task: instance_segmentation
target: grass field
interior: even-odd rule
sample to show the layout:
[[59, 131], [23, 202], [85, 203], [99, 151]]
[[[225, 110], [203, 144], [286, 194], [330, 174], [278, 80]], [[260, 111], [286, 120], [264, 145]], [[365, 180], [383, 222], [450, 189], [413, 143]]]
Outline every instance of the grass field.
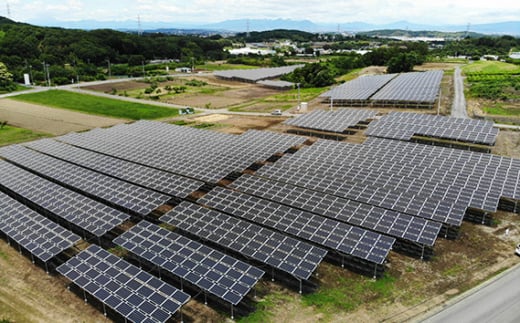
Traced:
[[499, 104], [495, 104], [494, 106], [486, 107], [482, 108], [484, 112], [491, 115], [510, 116], [520, 117], [520, 108], [506, 108]]
[[462, 71], [466, 74], [473, 73], [496, 74], [509, 73], [520, 73], [520, 66], [503, 62], [497, 61], [478, 61], [471, 64], [466, 65], [462, 67]]
[[[296, 106], [298, 101], [298, 93], [297, 89], [295, 89], [255, 100], [251, 100], [247, 102], [230, 107], [228, 111], [237, 112], [269, 112], [276, 109], [284, 111]], [[326, 90], [322, 88], [306, 88], [304, 89], [300, 89], [300, 102], [308, 102], [314, 99]], [[251, 107], [259, 105], [267, 107], [263, 109], [251, 109]]]
[[0, 146], [4, 146], [6, 145], [24, 142], [38, 139], [50, 136], [42, 133], [37, 133], [26, 129], [9, 126], [5, 126], [0, 129]]
[[49, 91], [21, 95], [14, 97], [14, 99], [53, 107], [77, 111], [92, 114], [128, 119], [134, 120], [147, 119], [156, 119], [178, 115], [178, 110], [170, 108], [144, 104], [105, 98], [89, 95], [81, 94], [58, 90], [51, 90]]

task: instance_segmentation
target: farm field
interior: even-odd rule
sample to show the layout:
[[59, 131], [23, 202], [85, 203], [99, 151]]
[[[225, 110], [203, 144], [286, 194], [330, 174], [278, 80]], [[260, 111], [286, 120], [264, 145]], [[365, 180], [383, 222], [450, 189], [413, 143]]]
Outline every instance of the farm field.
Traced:
[[44, 105], [52, 107], [82, 112], [90, 114], [135, 120], [146, 119], [156, 119], [178, 115], [178, 110], [176, 109], [123, 101], [112, 99], [102, 98], [95, 96], [75, 93], [59, 90], [51, 90], [43, 92], [20, 95], [15, 97], [16, 100]]
[[[296, 106], [298, 101], [297, 90], [280, 91], [253, 84], [229, 81], [210, 76], [188, 76], [184, 77], [167, 78], [161, 77], [147, 83], [143, 82], [123, 82], [85, 87], [84, 89], [148, 100], [194, 107], [212, 109], [228, 109], [235, 112], [256, 112], [265, 113], [277, 109], [285, 111]], [[300, 98], [302, 102], [311, 101], [327, 89], [301, 89]]]
[[466, 80], [468, 85], [468, 105], [474, 114], [491, 118], [500, 123], [507, 123], [520, 124], [520, 68], [519, 66], [502, 62], [490, 61], [480, 61], [467, 65], [462, 68], [466, 76]]

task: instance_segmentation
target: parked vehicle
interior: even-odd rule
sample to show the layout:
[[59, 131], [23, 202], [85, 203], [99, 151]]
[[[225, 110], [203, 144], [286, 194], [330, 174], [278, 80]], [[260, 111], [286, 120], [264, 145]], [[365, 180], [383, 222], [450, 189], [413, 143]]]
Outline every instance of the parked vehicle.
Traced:
[[520, 256], [520, 245], [519, 243], [516, 247], [515, 254], [519, 256]]
[[282, 115], [282, 111], [280, 109], [276, 109], [278, 110], [274, 110], [272, 113], [271, 111], [271, 115]]

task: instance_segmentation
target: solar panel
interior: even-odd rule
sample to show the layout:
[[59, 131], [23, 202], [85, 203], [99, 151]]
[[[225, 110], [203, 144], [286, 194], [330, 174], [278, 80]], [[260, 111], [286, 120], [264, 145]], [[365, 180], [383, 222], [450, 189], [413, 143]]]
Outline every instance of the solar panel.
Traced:
[[119, 126], [108, 129], [102, 129], [80, 134], [71, 134], [58, 138], [60, 141], [126, 160], [209, 182], [217, 182], [233, 172], [240, 172], [257, 162], [264, 161], [275, 154], [283, 152], [295, 145], [305, 142], [306, 138], [297, 136], [255, 131], [249, 131], [240, 136], [221, 134], [209, 131], [154, 122], [139, 121], [131, 125]]
[[301, 209], [384, 234], [416, 243], [433, 246], [441, 228], [441, 224], [423, 219], [369, 205], [300, 187], [245, 174], [229, 185], [234, 189], [263, 198]]
[[180, 235], [169, 231], [147, 221], [142, 221], [115, 239], [114, 243], [126, 249], [140, 257], [184, 280], [234, 305], [238, 304], [247, 294], [264, 274], [262, 270]]
[[230, 249], [301, 279], [306, 280], [310, 277], [327, 253], [325, 250], [276, 232], [234, 217], [187, 202], [183, 202], [164, 215], [160, 220], [173, 225], [202, 239], [207, 240]]
[[403, 73], [394, 78], [371, 97], [371, 101], [383, 101], [387, 102], [392, 101], [397, 103], [405, 101], [434, 103], [440, 90], [440, 85], [443, 75], [443, 70], [436, 70], [434, 71]]
[[396, 74], [387, 74], [385, 75], [365, 75], [344, 83], [322, 94], [321, 97], [329, 97], [335, 102], [347, 101], [348, 102], [359, 101], [364, 102], [367, 100], [382, 87], [398, 75]]
[[405, 140], [409, 140], [415, 135], [432, 137], [479, 144], [494, 145], [498, 133], [498, 129], [494, 127], [494, 123], [489, 121], [483, 120], [464, 119], [442, 116], [428, 115], [415, 113], [393, 112], [384, 116], [380, 119], [371, 123], [365, 133], [368, 136]]
[[102, 173], [133, 183], [176, 197], [184, 198], [201, 187], [205, 183], [196, 180], [166, 172], [123, 160], [65, 144], [51, 139], [42, 139], [25, 144], [25, 146], [38, 151], [92, 170]]
[[0, 159], [0, 185], [14, 192], [29, 201], [88, 232], [98, 237], [103, 235], [129, 219], [130, 215], [121, 212], [42, 178]]
[[19, 145], [12, 145], [0, 149], [0, 156], [30, 169], [42, 175], [86, 193], [100, 198], [113, 204], [142, 215], [146, 215], [169, 200], [171, 197], [95, 172], [57, 159], [31, 150]]
[[377, 264], [382, 264], [386, 258], [393, 244], [395, 239], [330, 219], [307, 212], [245, 194], [220, 187], [216, 187], [197, 202], [247, 220], [287, 233], [304, 240], [310, 241], [324, 247], [346, 255], [350, 255]]
[[300, 127], [340, 133], [344, 132], [349, 127], [357, 125], [359, 122], [367, 120], [376, 116], [377, 112], [376, 110], [356, 109], [344, 109], [346, 108], [333, 111], [316, 110], [310, 113], [304, 114], [291, 119], [286, 120], [283, 124]]
[[127, 320], [134, 322], [165, 322], [186, 303], [190, 300], [190, 296], [116, 256], [95, 245], [91, 245], [87, 248], [55, 269], [61, 274], [94, 297], [120, 314]]
[[44, 262], [48, 261], [63, 251], [71, 247], [82, 238], [59, 225], [51, 221], [5, 194], [0, 191], [0, 231], [7, 235], [11, 239], [27, 250], [33, 255]]
[[291, 66], [274, 67], [270, 68], [250, 69], [245, 69], [241, 70], [237, 69], [231, 70], [215, 71], [214, 75], [221, 78], [238, 80], [250, 82], [256, 82], [262, 80], [275, 78], [293, 72], [295, 69], [303, 67], [305, 65], [289, 65]]

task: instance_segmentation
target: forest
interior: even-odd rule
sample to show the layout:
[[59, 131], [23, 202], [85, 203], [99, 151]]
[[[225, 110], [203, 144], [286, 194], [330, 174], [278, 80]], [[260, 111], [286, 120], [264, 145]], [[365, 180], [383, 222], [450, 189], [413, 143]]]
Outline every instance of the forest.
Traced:
[[218, 36], [207, 38], [192, 36], [182, 36], [159, 34], [137, 34], [105, 29], [87, 31], [82, 30], [42, 27], [21, 23], [14, 22], [6, 18], [0, 17], [0, 62], [4, 62], [16, 81], [22, 81], [24, 72], [30, 74], [35, 81], [43, 81], [46, 74], [52, 75], [53, 82], [59, 84], [64, 82], [69, 83], [71, 79], [76, 79], [80, 74], [82, 81], [104, 77], [99, 73], [99, 66], [108, 69], [109, 64], [128, 64], [129, 76], [141, 70], [141, 65], [148, 60], [157, 59], [171, 59], [183, 62], [224, 59], [226, 54], [223, 47], [231, 45], [230, 41]]

